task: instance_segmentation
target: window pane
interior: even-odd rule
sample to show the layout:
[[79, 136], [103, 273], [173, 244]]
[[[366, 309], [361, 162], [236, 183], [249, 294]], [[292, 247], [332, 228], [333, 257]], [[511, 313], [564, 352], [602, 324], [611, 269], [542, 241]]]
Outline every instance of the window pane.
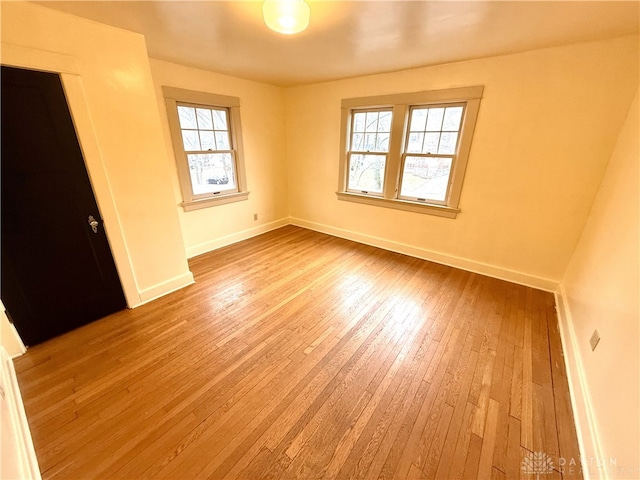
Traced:
[[360, 133], [354, 133], [351, 148], [351, 150], [356, 151], [363, 151], [364, 149], [364, 134]]
[[377, 135], [376, 144], [376, 151], [381, 152], [388, 152], [389, 148], [389, 134], [387, 133], [381, 133]]
[[426, 122], [428, 109], [412, 109], [410, 131], [424, 131], [425, 129]]
[[213, 130], [213, 125], [211, 115], [211, 110], [207, 109], [198, 108], [197, 110], [196, 108], [198, 127], [201, 130]]
[[365, 131], [368, 132], [376, 132], [378, 127], [378, 112], [367, 112], [366, 114], [365, 127]]
[[353, 154], [350, 157], [348, 189], [376, 193], [382, 193], [386, 157], [382, 155]]
[[442, 130], [449, 131], [458, 131], [460, 127], [461, 118], [463, 110], [463, 107], [448, 107], [445, 112], [443, 126]]
[[430, 108], [428, 111], [428, 116], [427, 120], [426, 131], [440, 131], [442, 126], [444, 113], [444, 108]]
[[187, 155], [189, 166], [193, 195], [195, 195], [233, 190], [236, 190], [236, 183], [233, 159], [230, 153], [222, 153], [220, 154], [191, 154]]
[[213, 124], [215, 130], [228, 130], [227, 121], [227, 112], [223, 110], [212, 110], [213, 118]]
[[409, 138], [407, 149], [407, 153], [422, 153], [422, 146], [424, 138], [424, 133], [410, 133]]
[[452, 158], [430, 157], [421, 157], [407, 156], [405, 159], [401, 189], [401, 196], [408, 197], [439, 201], [445, 201], [452, 161]]
[[217, 150], [229, 150], [231, 149], [229, 140], [229, 136], [227, 131], [222, 131], [224, 132], [215, 132], [215, 134]]
[[177, 106], [179, 118], [180, 126], [183, 129], [197, 129], [195, 109], [191, 107]]
[[421, 153], [429, 153], [436, 154], [438, 149], [438, 144], [440, 140], [440, 133], [426, 133], [425, 136], [424, 146]]
[[208, 131], [200, 131], [200, 141], [202, 150], [216, 150], [215, 141], [213, 131]]
[[185, 151], [201, 151], [200, 145], [199, 138], [197, 130], [182, 130], [183, 142]]
[[356, 132], [364, 132], [365, 121], [366, 113], [355, 113], [353, 116], [353, 131]]
[[380, 112], [379, 115], [379, 120], [378, 131], [381, 132], [390, 132], [391, 128], [392, 112]]
[[438, 150], [438, 153], [443, 154], [453, 154], [455, 153], [458, 134], [457, 132], [444, 132], [441, 134], [441, 138]]

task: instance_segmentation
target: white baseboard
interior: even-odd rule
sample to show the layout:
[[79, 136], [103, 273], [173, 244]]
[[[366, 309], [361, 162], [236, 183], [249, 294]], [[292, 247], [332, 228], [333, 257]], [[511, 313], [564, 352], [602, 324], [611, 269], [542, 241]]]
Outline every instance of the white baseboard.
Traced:
[[287, 225], [290, 223], [288, 218], [284, 218], [279, 220], [274, 221], [255, 227], [231, 234], [206, 242], [190, 247], [186, 248], [187, 258], [192, 258], [199, 255], [242, 241], [267, 232]]
[[[585, 373], [576, 335], [573, 326], [573, 322], [564, 285], [560, 284], [559, 289], [555, 292], [556, 308], [558, 316], [560, 333], [573, 411], [581, 458], [586, 459], [601, 459], [605, 458], [601, 447], [595, 415], [592, 406]], [[590, 468], [586, 464], [583, 468], [584, 479], [604, 480], [608, 478], [606, 469]]]
[[139, 295], [140, 297], [140, 301], [137, 305], [132, 305], [131, 308], [135, 308], [168, 294], [195, 283], [193, 275], [190, 271], [184, 274], [156, 285], [147, 289], [142, 290]]
[[41, 477], [35, 452], [13, 364], [4, 347], [0, 346], [1, 376], [0, 387], [2, 391], [0, 398], [1, 405], [0, 414], [1, 425], [0, 458], [0, 478], [31, 479], [40, 480]]
[[524, 273], [495, 266], [418, 247], [352, 231], [291, 217], [289, 220], [291, 224], [376, 247], [438, 263], [468, 271], [551, 292], [556, 292], [559, 283], [554, 280], [535, 276]]

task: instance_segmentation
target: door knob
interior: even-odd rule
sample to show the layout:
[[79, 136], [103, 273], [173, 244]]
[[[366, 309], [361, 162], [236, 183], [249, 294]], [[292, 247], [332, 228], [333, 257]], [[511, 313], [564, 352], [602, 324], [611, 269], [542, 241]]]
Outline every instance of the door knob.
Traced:
[[88, 219], [88, 223], [91, 227], [94, 233], [97, 233], [97, 228], [99, 224], [99, 222], [91, 215], [89, 215]]

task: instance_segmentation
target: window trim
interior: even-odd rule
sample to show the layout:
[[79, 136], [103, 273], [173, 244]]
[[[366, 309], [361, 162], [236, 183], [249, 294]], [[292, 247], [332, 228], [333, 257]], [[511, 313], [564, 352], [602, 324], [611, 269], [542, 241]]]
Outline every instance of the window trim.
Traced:
[[[164, 86], [162, 88], [167, 110], [168, 121], [183, 199], [181, 206], [188, 211], [246, 200], [251, 192], [247, 191], [244, 155], [240, 117], [240, 99], [235, 97], [188, 90], [174, 87]], [[178, 104], [189, 104], [212, 108], [223, 108], [228, 110], [232, 156], [235, 162], [237, 190], [231, 190], [227, 193], [223, 192], [216, 194], [193, 194], [189, 169], [187, 158], [182, 141], [182, 137], [177, 108]]]
[[[414, 212], [454, 218], [462, 211], [458, 208], [472, 140], [484, 87], [480, 85], [447, 89], [344, 99], [341, 103], [341, 128], [339, 182], [337, 194], [338, 199]], [[445, 205], [400, 198], [400, 189], [409, 112], [410, 108], [416, 106], [430, 106], [454, 103], [462, 103], [466, 104], [460, 130], [460, 136], [456, 160], [452, 165], [446, 201]], [[382, 197], [347, 191], [348, 171], [348, 143], [350, 139], [351, 120], [352, 112], [359, 109], [386, 108], [393, 108], [391, 135]]]

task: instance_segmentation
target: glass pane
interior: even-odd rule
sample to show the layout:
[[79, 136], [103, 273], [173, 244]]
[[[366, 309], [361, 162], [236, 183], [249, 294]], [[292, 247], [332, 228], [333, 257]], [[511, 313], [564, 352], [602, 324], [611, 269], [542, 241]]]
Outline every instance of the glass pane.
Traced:
[[444, 132], [441, 134], [441, 138], [438, 150], [438, 153], [443, 154], [453, 154], [455, 153], [458, 134], [457, 132]]
[[365, 120], [366, 114], [364, 113], [355, 113], [353, 116], [353, 131], [356, 132], [364, 132]]
[[444, 108], [430, 108], [428, 111], [428, 117], [426, 127], [426, 131], [440, 131], [442, 126], [444, 113]]
[[211, 110], [198, 108], [197, 110], [196, 108], [198, 127], [201, 130], [213, 130], [213, 125], [211, 115]]
[[202, 150], [216, 150], [215, 141], [213, 131], [200, 131], [200, 141]]
[[426, 122], [428, 109], [413, 109], [412, 111], [411, 120], [410, 131], [424, 131], [425, 129]]
[[378, 131], [381, 132], [390, 132], [391, 128], [392, 112], [380, 112], [379, 117]]
[[409, 138], [407, 149], [407, 153], [422, 153], [422, 146], [424, 137], [424, 133], [410, 133]]
[[351, 148], [351, 150], [356, 151], [363, 151], [364, 147], [364, 134], [360, 133], [354, 133]]
[[425, 136], [424, 146], [421, 153], [430, 153], [434, 154], [437, 153], [439, 140], [441, 135], [438, 133], [426, 133]]
[[181, 129], [197, 129], [195, 109], [191, 107], [177, 106], [178, 111], [179, 121]]
[[376, 193], [382, 193], [386, 157], [382, 155], [355, 154], [350, 156], [349, 175], [348, 188], [354, 190]]
[[236, 189], [236, 184], [234, 166], [232, 157], [230, 153], [223, 153], [221, 154], [193, 154], [187, 155], [189, 166], [193, 195], [227, 191]]
[[405, 160], [401, 189], [401, 196], [438, 201], [445, 201], [451, 167], [452, 158], [428, 157], [421, 157], [407, 156]]
[[223, 131], [221, 132], [215, 132], [215, 134], [217, 150], [229, 150], [231, 149], [229, 140], [229, 136], [227, 131]]
[[215, 130], [228, 130], [227, 121], [227, 112], [224, 110], [212, 110], [213, 118], [213, 124]]
[[442, 130], [449, 131], [458, 131], [460, 127], [461, 118], [463, 110], [463, 107], [448, 107], [445, 112], [443, 126]]
[[182, 130], [183, 142], [185, 152], [186, 151], [200, 151], [201, 149], [197, 130]]
[[365, 131], [368, 132], [375, 132], [377, 131], [378, 121], [378, 112], [367, 112], [366, 114], [365, 127]]
[[365, 133], [365, 151], [377, 151], [376, 146], [376, 134], [374, 133], [370, 133], [372, 134], [367, 133], [366, 135]]
[[388, 152], [389, 148], [389, 134], [387, 133], [381, 133], [377, 135], [376, 146], [376, 150], [374, 151], [381, 152]]

